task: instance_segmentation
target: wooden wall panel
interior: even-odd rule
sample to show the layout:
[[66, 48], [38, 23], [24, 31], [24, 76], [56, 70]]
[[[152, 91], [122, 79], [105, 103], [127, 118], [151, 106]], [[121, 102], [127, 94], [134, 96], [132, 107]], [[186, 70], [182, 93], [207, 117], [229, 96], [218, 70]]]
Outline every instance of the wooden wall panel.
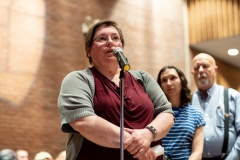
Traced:
[[212, 39], [216, 39], [218, 37], [218, 33], [217, 20], [217, 16], [218, 18], [217, 14], [217, 10], [216, 3], [218, 3], [214, 0], [212, 0], [210, 1], [211, 9], [211, 16], [212, 14], [211, 18], [212, 22], [212, 27], [211, 25], [212, 29]]
[[[197, 25], [196, 23], [197, 19], [196, 18], [196, 14], [188, 14], [188, 19], [191, 19], [192, 21], [192, 23], [189, 23], [189, 27], [188, 28], [189, 35], [190, 37], [189, 36], [190, 41], [195, 42], [196, 42], [196, 29]], [[188, 13], [194, 13], [192, 12], [196, 11], [194, 7], [196, 5], [193, 3], [189, 3], [188, 1]]]
[[206, 32], [207, 40], [212, 38], [213, 36], [212, 24], [213, 18], [212, 12], [211, 9], [212, 11], [211, 4], [211, 0], [206, 0], [205, 6], [206, 16], [205, 15], [206, 19]]
[[222, 31], [223, 29], [223, 19], [221, 13], [222, 15], [222, 5], [221, 1], [217, 0], [216, 2], [217, 12], [217, 23], [215, 27], [218, 28], [218, 33], [217, 31], [218, 37], [217, 38], [221, 39], [222, 37], [223, 39], [224, 35]]
[[207, 11], [206, 6], [206, 1], [203, 1], [199, 0], [200, 10], [200, 16], [201, 14], [200, 22], [201, 30], [202, 40], [205, 41], [207, 40], [207, 29], [206, 16], [207, 18], [206, 13], [206, 9]]
[[240, 0], [187, 0], [188, 7], [189, 23], [189, 40], [190, 44], [195, 44], [200, 42], [213, 40], [226, 38], [240, 35], [240, 16], [239, 12], [240, 8]]
[[239, 11], [240, 7], [239, 0], [234, 0], [233, 3], [233, 10], [234, 14], [233, 12], [234, 22], [234, 32], [235, 36], [237, 34], [239, 34], [240, 26], [240, 12]]
[[233, 10], [233, 5], [232, 1], [229, 1], [227, 4], [227, 10], [228, 20], [229, 28], [228, 32], [229, 30], [229, 35], [233, 35], [234, 33], [234, 21], [233, 20], [234, 18], [233, 13], [234, 15]]
[[222, 14], [221, 15], [223, 19], [223, 36], [226, 37], [227, 37], [228, 33], [228, 30], [229, 28], [227, 24], [228, 24], [227, 9], [227, 5], [226, 1], [222, 1], [222, 5], [221, 9], [223, 10], [221, 10]]

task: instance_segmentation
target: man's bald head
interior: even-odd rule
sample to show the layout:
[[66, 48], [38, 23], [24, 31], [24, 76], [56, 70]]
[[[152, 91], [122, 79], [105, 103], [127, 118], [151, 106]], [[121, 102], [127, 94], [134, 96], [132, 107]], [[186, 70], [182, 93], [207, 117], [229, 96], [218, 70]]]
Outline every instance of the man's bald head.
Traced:
[[208, 59], [211, 64], [211, 65], [216, 66], [216, 62], [214, 58], [210, 55], [205, 53], [200, 53], [198, 54], [193, 58], [192, 63], [197, 60], [200, 59]]
[[207, 91], [210, 87], [211, 88], [215, 81], [215, 78], [218, 67], [217, 68], [215, 60], [211, 55], [204, 53], [199, 53], [193, 58], [192, 63], [193, 68], [192, 73], [194, 77], [195, 82], [199, 90], [203, 91]]

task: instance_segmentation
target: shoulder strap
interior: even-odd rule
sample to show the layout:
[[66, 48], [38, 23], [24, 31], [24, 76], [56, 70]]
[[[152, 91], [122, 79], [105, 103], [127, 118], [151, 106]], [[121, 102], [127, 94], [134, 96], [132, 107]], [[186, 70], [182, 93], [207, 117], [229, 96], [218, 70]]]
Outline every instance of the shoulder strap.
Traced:
[[222, 149], [222, 157], [225, 156], [225, 155], [227, 151], [228, 146], [229, 132], [229, 110], [228, 95], [228, 89], [226, 88], [224, 88], [224, 101], [225, 113], [224, 128], [224, 139]]

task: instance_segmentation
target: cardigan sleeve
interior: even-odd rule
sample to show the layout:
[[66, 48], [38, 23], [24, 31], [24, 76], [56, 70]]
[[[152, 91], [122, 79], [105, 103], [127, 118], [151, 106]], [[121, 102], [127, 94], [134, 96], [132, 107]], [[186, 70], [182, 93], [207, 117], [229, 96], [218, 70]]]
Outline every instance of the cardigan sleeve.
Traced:
[[163, 113], [169, 113], [174, 114], [172, 110], [172, 108], [171, 104], [167, 99], [164, 93], [161, 88], [156, 81], [150, 74], [146, 72], [141, 70], [136, 70], [138, 71], [131, 71], [130, 73], [138, 80], [142, 81], [146, 92], [154, 105], [154, 116], [156, 117], [158, 114]]
[[94, 80], [89, 69], [85, 69], [87, 70], [79, 71], [75, 71], [70, 73], [63, 79], [58, 99], [58, 107], [60, 115], [61, 127], [62, 131], [65, 132], [72, 133], [76, 133], [68, 123], [69, 123], [79, 118], [82, 118], [87, 116], [96, 115], [93, 108], [94, 85]]

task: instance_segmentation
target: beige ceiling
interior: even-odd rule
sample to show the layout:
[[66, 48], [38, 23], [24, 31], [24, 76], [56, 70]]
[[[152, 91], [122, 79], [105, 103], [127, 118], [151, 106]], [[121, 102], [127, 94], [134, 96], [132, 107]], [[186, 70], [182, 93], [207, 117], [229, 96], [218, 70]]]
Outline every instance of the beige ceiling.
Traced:
[[191, 47], [202, 52], [207, 53], [227, 63], [237, 67], [240, 69], [240, 53], [238, 55], [234, 56], [229, 56], [227, 52], [228, 52], [228, 49], [238, 49], [239, 51], [240, 52], [240, 36], [238, 36], [234, 37], [225, 39], [212, 41], [204, 42], [193, 45], [191, 45]]

